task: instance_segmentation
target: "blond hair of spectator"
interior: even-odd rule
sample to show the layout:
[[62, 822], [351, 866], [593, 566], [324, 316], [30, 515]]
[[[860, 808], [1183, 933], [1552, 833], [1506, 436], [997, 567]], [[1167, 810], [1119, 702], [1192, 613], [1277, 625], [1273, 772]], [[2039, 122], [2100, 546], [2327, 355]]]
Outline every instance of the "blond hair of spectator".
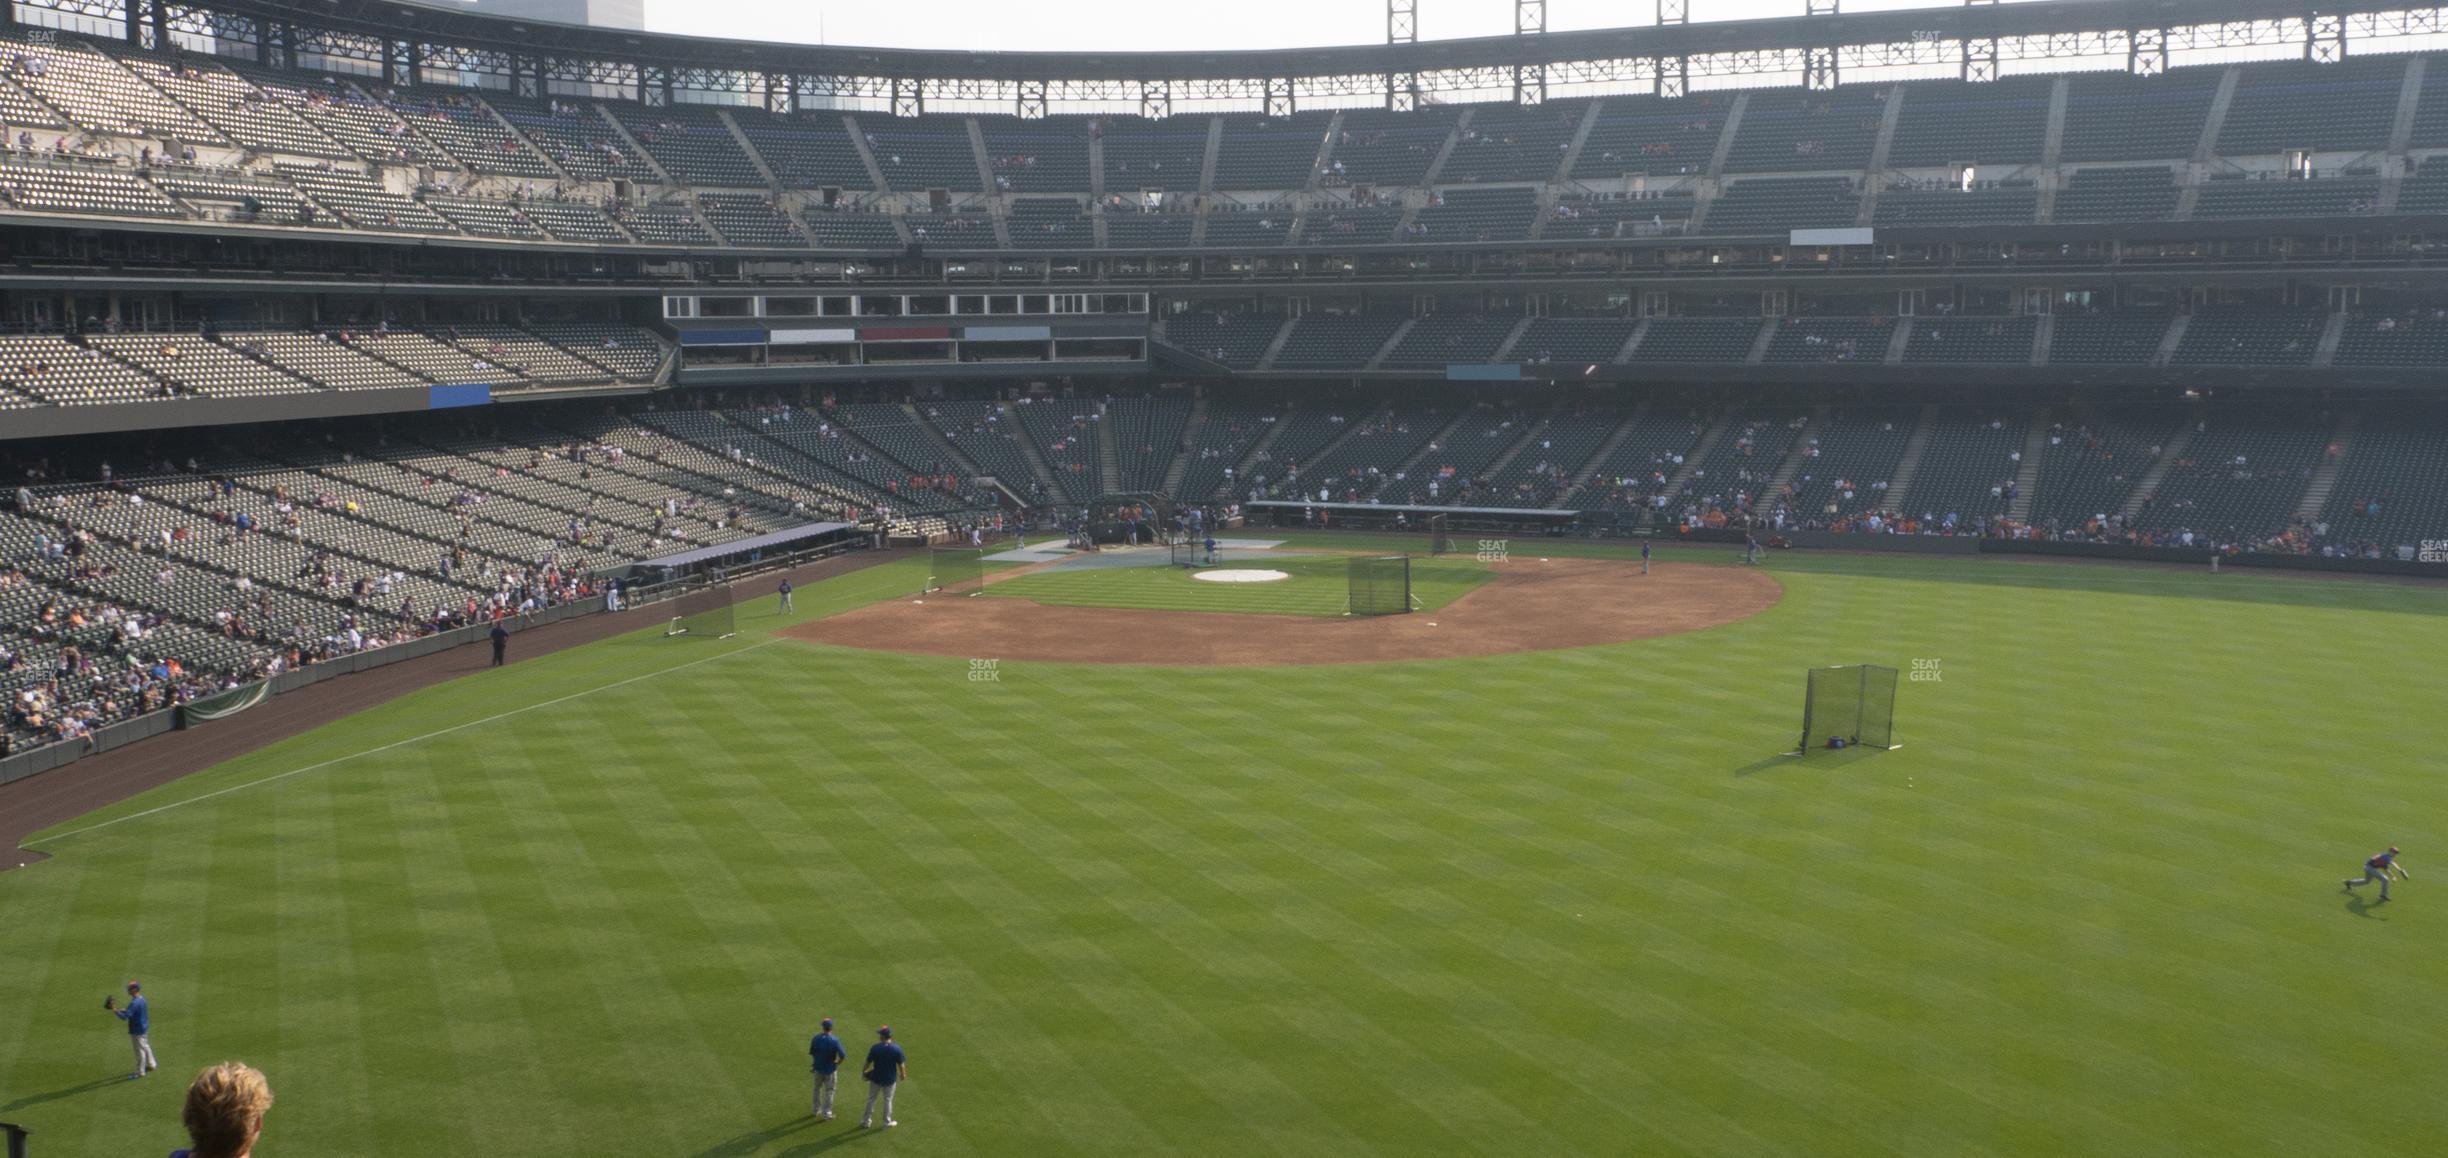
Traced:
[[264, 1075], [247, 1064], [232, 1061], [218, 1064], [200, 1072], [190, 1085], [181, 1118], [193, 1144], [192, 1158], [246, 1158], [261, 1131], [263, 1116], [273, 1103], [273, 1094]]

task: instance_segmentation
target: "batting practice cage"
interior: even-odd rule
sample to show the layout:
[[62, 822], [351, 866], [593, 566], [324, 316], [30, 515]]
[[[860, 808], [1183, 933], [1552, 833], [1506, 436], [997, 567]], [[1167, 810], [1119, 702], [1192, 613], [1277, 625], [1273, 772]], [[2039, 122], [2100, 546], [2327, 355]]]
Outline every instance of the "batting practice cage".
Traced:
[[1349, 562], [1349, 594], [1347, 614], [1368, 616], [1407, 613], [1415, 609], [1410, 587], [1410, 558], [1406, 556], [1354, 557]]
[[930, 550], [930, 563], [928, 576], [922, 586], [921, 593], [950, 590], [967, 585], [973, 595], [982, 584], [984, 550], [979, 549], [939, 547]]
[[710, 583], [704, 587], [683, 592], [674, 603], [674, 612], [667, 625], [666, 637], [682, 635], [709, 638], [726, 638], [735, 634], [735, 625], [732, 592], [729, 585]]
[[1196, 567], [1213, 563], [1212, 559], [1208, 558], [1204, 544], [1185, 540], [1173, 543], [1170, 547], [1170, 560], [1172, 565], [1183, 567]]
[[1864, 746], [1881, 749], [1894, 749], [1892, 730], [1898, 670], [1878, 665], [1848, 665], [1809, 670], [1803, 730], [1797, 752], [1804, 755], [1816, 747]]
[[1087, 512], [1088, 528], [1093, 541], [1100, 544], [1125, 544], [1154, 545], [1170, 537], [1174, 521], [1174, 508], [1171, 500], [1154, 493], [1103, 494], [1089, 503]]
[[1430, 541], [1429, 553], [1432, 557], [1445, 555], [1453, 552], [1455, 548], [1449, 531], [1449, 516], [1444, 514], [1430, 515], [1428, 522], [1428, 529]]

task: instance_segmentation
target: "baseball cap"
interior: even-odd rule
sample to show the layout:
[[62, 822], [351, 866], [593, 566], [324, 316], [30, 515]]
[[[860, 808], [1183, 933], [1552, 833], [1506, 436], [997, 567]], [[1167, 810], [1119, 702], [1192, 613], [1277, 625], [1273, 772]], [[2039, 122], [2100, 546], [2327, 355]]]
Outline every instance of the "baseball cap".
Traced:
[[833, 1020], [829, 1018], [822, 1018], [820, 1021], [821, 1027], [826, 1030], [832, 1029], [834, 1024]]
[[892, 1036], [892, 1032], [891, 1026], [887, 1025], [879, 1027], [878, 1032], [879, 1037], [888, 1039]]
[[138, 982], [132, 980], [126, 983], [126, 989], [132, 992], [142, 988]]

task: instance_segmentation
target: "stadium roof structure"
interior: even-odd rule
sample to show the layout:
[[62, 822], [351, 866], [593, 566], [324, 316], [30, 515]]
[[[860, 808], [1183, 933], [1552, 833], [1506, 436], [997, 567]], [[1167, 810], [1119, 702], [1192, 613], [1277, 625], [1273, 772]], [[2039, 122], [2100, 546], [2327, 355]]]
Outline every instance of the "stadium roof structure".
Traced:
[[650, 104], [721, 100], [789, 111], [808, 101], [917, 115], [932, 102], [1006, 107], [1023, 117], [1134, 106], [1166, 116], [1176, 103], [1211, 110], [1246, 108], [1284, 114], [1306, 107], [1502, 99], [1536, 104], [1554, 89], [1621, 92], [1646, 88], [1663, 95], [1795, 76], [1807, 87], [1835, 87], [1849, 70], [1991, 80], [2021, 61], [2116, 61], [2146, 74], [2206, 53], [2302, 54], [2308, 60], [2343, 60], [2350, 43], [2435, 35], [2448, 28], [2448, 9], [2406, 7], [2401, 0], [2350, 0], [2314, 11], [2295, 0], [2058, 0], [1696, 23], [1278, 51], [1108, 53], [943, 51], [781, 44], [548, 24], [390, 0], [223, 0], [191, 5], [155, 0], [20, 0], [18, 18], [88, 30], [108, 23], [139, 44], [207, 36], [277, 67], [302, 55], [347, 63], [399, 85], [438, 76], [472, 78], [527, 95], [629, 95]]

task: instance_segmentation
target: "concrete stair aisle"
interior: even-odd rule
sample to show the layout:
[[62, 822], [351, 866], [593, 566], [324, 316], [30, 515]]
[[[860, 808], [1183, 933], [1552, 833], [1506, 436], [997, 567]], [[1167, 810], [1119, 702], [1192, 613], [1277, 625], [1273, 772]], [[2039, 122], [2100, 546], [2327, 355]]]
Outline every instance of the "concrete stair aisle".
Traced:
[[1491, 362], [1500, 363], [1505, 361], [1528, 330], [1534, 319], [1525, 315], [1511, 328], [1490, 359]]
[[1500, 475], [1510, 464], [1548, 430], [1552, 425], [1554, 412], [1552, 408], [1548, 414], [1526, 424], [1523, 434], [1479, 472], [1490, 479]]
[[2193, 317], [2189, 314], [2178, 314], [2173, 319], [2148, 365], [2155, 367], [2164, 367], [2169, 365], [2185, 334]]
[[1434, 187], [1458, 144], [1461, 134], [1470, 128], [1476, 110], [1466, 107], [1460, 114], [1420, 180], [1419, 185], [1422, 189]]
[[1745, 365], [1757, 366], [1763, 364], [1783, 320], [1780, 316], [1765, 319], [1744, 361]]
[[1033, 435], [1022, 423], [1013, 405], [1007, 401], [998, 401], [996, 406], [1008, 428], [1014, 433], [1016, 442], [1049, 501], [1062, 501], [1067, 494], [1048, 462], [1033, 441]]
[[2336, 353], [2341, 343], [2348, 315], [2343, 311], [2329, 313], [2310, 364], [2314, 368], [2327, 368], [2333, 366]]
[[1110, 414], [1107, 408], [1099, 404], [1100, 419], [1095, 424], [1096, 457], [1100, 476], [1100, 490], [1107, 494], [1119, 493], [1121, 489], [1118, 451], [1115, 445]]
[[781, 191], [784, 185], [764, 157], [760, 154], [730, 111], [716, 106], [716, 116], [729, 132], [734, 142], [771, 189]]
[[2306, 523], [2317, 521], [2335, 487], [2342, 464], [2351, 453], [2361, 416], [2361, 411], [2346, 411], [2339, 416], [2330, 441], [2336, 453], [2327, 455], [2315, 471], [2295, 512], [2296, 521]]
[[2186, 455], [2196, 432], [2196, 424], [2189, 423], [2182, 426], [2139, 481], [2121, 509], [2121, 513], [2129, 517], [2138, 515], [2155, 495], [2174, 463]]
[[1433, 454], [1441, 453], [1469, 414], [1467, 409], [1452, 417], [1424, 444], [1396, 466], [1387, 478], [1395, 474], [1406, 474], [1416, 468]]
[[1376, 370], [1381, 369], [1385, 360], [1417, 324], [1418, 318], [1409, 318], [1404, 320], [1364, 365], [1363, 370]]
[[[1266, 428], [1239, 460], [1233, 464], [1232, 485], [1237, 484], [1249, 478], [1253, 469], [1271, 449], [1280, 436], [1285, 425], [1280, 420], [1264, 424]], [[1201, 499], [1208, 496], [1194, 496]]]
[[[854, 113], [842, 113], [841, 119], [852, 146], [869, 176], [874, 190], [880, 193], [888, 193], [893, 190], [878, 164]], [[896, 215], [895, 220], [897, 224], [900, 218]]]
[[1638, 405], [1632, 413], [1624, 418], [1586, 462], [1577, 467], [1555, 501], [1549, 504], [1550, 509], [1558, 508], [1579, 494], [1590, 482], [1601, 465], [1607, 461], [1629, 437], [1649, 411], [1649, 404], [1644, 401]]
[[1823, 404], [1815, 407], [1775, 472], [1763, 483], [1754, 503], [1754, 510], [1764, 513], [1770, 512], [1781, 503], [1784, 489], [1808, 462], [1811, 442], [1825, 426], [1829, 407]]
[[1916, 425], [1909, 437], [1903, 453], [1889, 481], [1889, 489], [1883, 505], [1890, 511], [1903, 512], [1907, 510], [1905, 504], [1922, 459], [1934, 438], [1937, 409], [1936, 404], [1925, 404], [1921, 409]]
[[2040, 473], [2042, 456], [2046, 448], [2051, 426], [2055, 419], [2053, 410], [2046, 405], [2034, 409], [2017, 477], [2018, 494], [2010, 505], [2007, 518], [2017, 523], [2027, 523], [2035, 503], [2035, 494]]
[[1198, 445], [1197, 439], [1207, 421], [1209, 411], [1207, 399], [1201, 397], [1195, 400], [1172, 459], [1160, 484], [1160, 493], [1178, 500], [1187, 498], [1196, 501], [1206, 496], [1189, 497], [1180, 495], [1180, 489], [1191, 459], [1190, 449]]
[[589, 102], [589, 106], [611, 128], [618, 139], [622, 142], [624, 155], [633, 158], [653, 172], [663, 184], [675, 186], [680, 185], [662, 165], [609, 109], [598, 103]]
[[1729, 411], [1705, 428], [1700, 440], [1687, 454], [1684, 461], [1669, 478], [1664, 489], [1670, 495], [1677, 494], [1693, 476], [1702, 461], [1739, 419], [1737, 412]]
[[1283, 349], [1299, 319], [1286, 319], [1279, 328], [1260, 357], [1254, 368], [1260, 371], [1270, 370]]

